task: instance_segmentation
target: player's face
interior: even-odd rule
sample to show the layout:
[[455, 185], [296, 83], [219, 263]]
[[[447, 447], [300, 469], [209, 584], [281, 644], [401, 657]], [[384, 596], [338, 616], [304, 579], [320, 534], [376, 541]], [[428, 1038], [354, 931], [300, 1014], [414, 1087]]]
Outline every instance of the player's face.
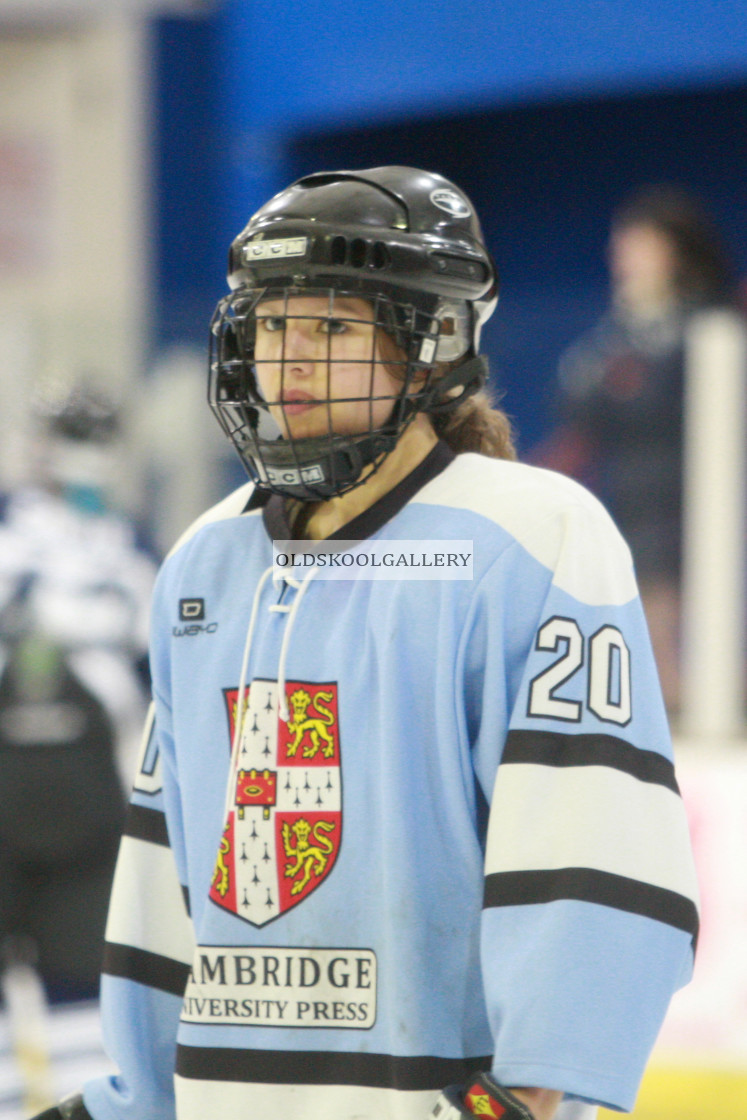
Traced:
[[617, 301], [633, 308], [655, 307], [672, 297], [674, 289], [674, 279], [677, 263], [675, 250], [669, 238], [661, 231], [650, 225], [643, 224], [623, 227], [611, 233], [609, 245], [609, 258], [610, 272]]
[[357, 434], [385, 424], [393, 408], [393, 400], [402, 391], [402, 383], [383, 362], [380, 347], [380, 330], [375, 326], [372, 305], [360, 298], [335, 296], [333, 305], [326, 296], [301, 296], [260, 301], [256, 310], [255, 362], [259, 387], [284, 438], [306, 438], [324, 435], [331, 431], [337, 434]]

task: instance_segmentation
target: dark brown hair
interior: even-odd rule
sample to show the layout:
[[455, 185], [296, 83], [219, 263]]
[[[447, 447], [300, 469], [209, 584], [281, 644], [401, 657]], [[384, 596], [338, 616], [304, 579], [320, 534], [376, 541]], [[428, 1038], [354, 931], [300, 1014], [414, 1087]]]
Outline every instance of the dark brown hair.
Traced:
[[464, 400], [453, 412], [441, 417], [435, 416], [431, 417], [436, 432], [450, 447], [455, 453], [466, 452], [477, 452], [493, 458], [516, 460], [516, 453], [510, 419], [504, 411], [494, 405], [487, 390], [481, 390]]
[[676, 261], [674, 282], [677, 293], [681, 299], [707, 303], [727, 301], [733, 296], [735, 281], [734, 268], [716, 227], [697, 198], [681, 187], [668, 184], [641, 187], [614, 212], [611, 225], [613, 231], [644, 225], [656, 229], [667, 238], [674, 250]]

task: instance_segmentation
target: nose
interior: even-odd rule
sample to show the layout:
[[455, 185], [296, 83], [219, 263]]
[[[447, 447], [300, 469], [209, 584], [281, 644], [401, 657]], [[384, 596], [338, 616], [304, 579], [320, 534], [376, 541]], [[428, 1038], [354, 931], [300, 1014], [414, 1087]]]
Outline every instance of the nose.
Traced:
[[312, 328], [313, 322], [307, 319], [288, 317], [286, 324], [283, 351], [285, 362], [293, 368], [305, 372], [312, 372], [314, 362], [318, 360], [319, 356], [316, 352], [318, 348], [315, 344]]

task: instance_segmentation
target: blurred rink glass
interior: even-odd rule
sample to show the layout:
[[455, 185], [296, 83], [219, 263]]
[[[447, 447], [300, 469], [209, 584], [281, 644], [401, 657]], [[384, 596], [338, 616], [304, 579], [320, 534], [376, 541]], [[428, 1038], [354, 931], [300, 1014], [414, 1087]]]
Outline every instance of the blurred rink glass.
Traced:
[[[138, 401], [137, 385], [144, 372], [145, 304], [149, 264], [144, 218], [146, 202], [144, 44], [141, 21], [124, 21], [121, 11], [108, 19], [54, 19], [47, 25], [25, 24], [22, 17], [35, 11], [33, 2], [18, 8], [19, 24], [7, 24], [7, 4], [0, 3], [0, 434], [0, 499], [40, 482], [30, 458], [40, 395], [48, 385], [72, 386], [81, 375], [94, 371], [102, 387], [127, 404]], [[8, 963], [0, 971], [0, 1117], [21, 1120], [109, 1066], [103, 1053], [95, 999], [49, 1005], [30, 951], [0, 947]], [[126, 466], [116, 476], [114, 502], [129, 515], [137, 518], [145, 507], [144, 471], [131, 446], [122, 450]], [[117, 703], [132, 700], [108, 675]], [[2, 568], [5, 574], [12, 560], [6, 531]], [[106, 653], [93, 653], [94, 669], [105, 670]], [[86, 574], [67, 565], [68, 576], [82, 584]], [[83, 606], [77, 624], [87, 617]]]
[[13, 992], [4, 994], [22, 1005], [24, 1015], [13, 1018], [22, 1028], [12, 1035], [9, 1015], [0, 1015], [0, 1117], [4, 1120], [24, 1120], [49, 1104], [79, 1089], [88, 1078], [113, 1072], [113, 1066], [103, 1051], [97, 1002], [57, 1006], [50, 1014], [46, 1007], [33, 970], [21, 970], [11, 981]]

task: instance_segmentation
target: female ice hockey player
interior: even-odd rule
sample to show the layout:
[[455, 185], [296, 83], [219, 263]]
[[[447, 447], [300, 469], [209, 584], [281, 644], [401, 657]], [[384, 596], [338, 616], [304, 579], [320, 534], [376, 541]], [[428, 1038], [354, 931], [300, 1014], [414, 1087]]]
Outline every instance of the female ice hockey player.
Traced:
[[165, 561], [155, 593], [151, 650], [154, 702], [113, 891], [102, 999], [108, 1044], [121, 1075], [91, 1083], [59, 1111], [77, 1120], [276, 1120], [418, 1120], [488, 1116], [517, 1120], [589, 1116], [597, 1103], [629, 1110], [671, 994], [689, 978], [697, 921], [690, 849], [660, 694], [627, 548], [599, 503], [573, 481], [514, 461], [506, 418], [486, 402], [479, 333], [496, 302], [496, 275], [469, 199], [441, 176], [401, 166], [307, 176], [275, 197], [255, 215], [230, 248], [230, 292], [213, 317], [209, 399], [252, 480], [195, 524]]

